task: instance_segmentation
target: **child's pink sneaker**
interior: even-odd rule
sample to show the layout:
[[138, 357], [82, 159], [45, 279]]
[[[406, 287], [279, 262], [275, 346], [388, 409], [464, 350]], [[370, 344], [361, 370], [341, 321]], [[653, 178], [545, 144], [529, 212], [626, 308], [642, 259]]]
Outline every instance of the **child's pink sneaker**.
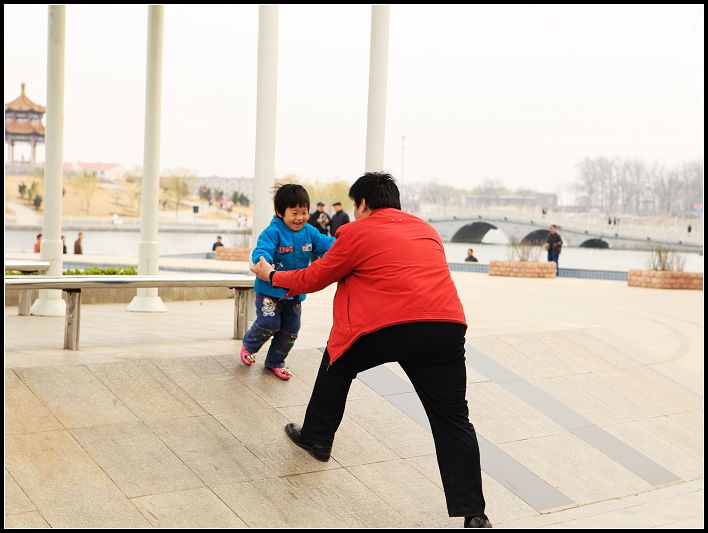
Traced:
[[251, 366], [255, 361], [255, 355], [248, 351], [245, 346], [242, 346], [242, 348], [240, 354], [241, 361], [247, 366]]
[[283, 367], [285, 368], [271, 368], [271, 369], [275, 374], [278, 377], [282, 380], [288, 381], [293, 375], [291, 371], [287, 368]]

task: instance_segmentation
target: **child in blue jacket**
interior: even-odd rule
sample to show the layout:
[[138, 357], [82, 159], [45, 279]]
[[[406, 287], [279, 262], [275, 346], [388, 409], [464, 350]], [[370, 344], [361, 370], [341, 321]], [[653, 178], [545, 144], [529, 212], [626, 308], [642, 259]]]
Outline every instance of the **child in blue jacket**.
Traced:
[[[260, 234], [255, 248], [252, 253], [252, 262], [257, 263], [262, 256], [278, 270], [294, 270], [306, 268], [313, 259], [323, 255], [334, 242], [334, 238], [320, 233], [314, 226], [308, 224], [310, 203], [308, 193], [302, 185], [286, 184], [278, 188], [274, 197], [275, 214], [269, 226]], [[285, 365], [285, 360], [297, 337], [301, 323], [301, 303], [305, 298], [305, 294], [284, 299], [287, 290], [275, 287], [263, 280], [256, 279], [255, 283], [257, 319], [244, 337], [240, 356], [243, 363], [250, 367], [255, 361], [255, 354], [271, 336], [273, 337], [265, 362], [265, 367], [270, 368], [279, 379], [290, 380], [292, 373]]]

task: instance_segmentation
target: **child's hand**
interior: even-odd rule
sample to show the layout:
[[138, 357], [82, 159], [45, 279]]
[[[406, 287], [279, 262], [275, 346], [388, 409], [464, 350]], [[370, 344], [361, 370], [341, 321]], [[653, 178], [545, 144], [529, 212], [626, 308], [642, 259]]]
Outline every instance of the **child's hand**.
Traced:
[[257, 263], [251, 266], [251, 271], [260, 279], [266, 281], [270, 281], [270, 273], [274, 270], [273, 266], [268, 263], [262, 255]]

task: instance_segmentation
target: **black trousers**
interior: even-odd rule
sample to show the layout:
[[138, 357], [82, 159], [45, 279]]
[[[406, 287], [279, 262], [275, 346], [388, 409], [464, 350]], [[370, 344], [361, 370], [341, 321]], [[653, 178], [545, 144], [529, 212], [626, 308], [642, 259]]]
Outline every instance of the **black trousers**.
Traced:
[[330, 367], [329, 353], [325, 351], [302, 427], [302, 436], [312, 442], [331, 446], [343, 416], [349, 388], [357, 373], [387, 362], [398, 362], [410, 379], [425, 409], [430, 423], [449, 514], [451, 516], [474, 516], [483, 514], [485, 507], [482, 486], [479, 449], [475, 431], [469, 420], [466, 396], [465, 337], [465, 329], [463, 325], [447, 322], [417, 322], [388, 327], [361, 337]]

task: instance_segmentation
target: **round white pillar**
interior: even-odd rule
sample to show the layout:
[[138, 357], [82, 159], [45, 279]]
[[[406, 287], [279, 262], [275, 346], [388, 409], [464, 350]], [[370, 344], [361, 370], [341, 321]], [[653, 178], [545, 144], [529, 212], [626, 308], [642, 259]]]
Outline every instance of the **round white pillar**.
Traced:
[[[65, 29], [65, 18], [66, 6], [49, 6], [48, 22], [46, 128], [45, 133], [46, 148], [44, 182], [44, 204], [43, 237], [40, 254], [41, 259], [50, 263], [47, 275], [61, 276], [63, 272], [63, 249], [61, 239], [62, 188], [63, 170], [64, 81]], [[61, 290], [39, 290], [39, 297], [30, 310], [31, 315], [50, 316], [65, 316], [66, 307]]]
[[365, 172], [383, 171], [384, 167], [385, 123], [386, 113], [388, 50], [389, 18], [390, 6], [382, 5], [372, 6], [369, 84], [367, 126], [366, 155]]
[[269, 224], [273, 214], [272, 189], [275, 183], [275, 151], [276, 129], [277, 87], [278, 23], [278, 6], [269, 5], [259, 7], [259, 25], [257, 91], [256, 153], [255, 160], [253, 206], [253, 219], [251, 239], [254, 247], [260, 233]]
[[[139, 258], [138, 271], [140, 275], [157, 275], [159, 271], [158, 238], [159, 185], [160, 163], [160, 144], [163, 36], [164, 18], [164, 6], [153, 5], [149, 7], [148, 20], [148, 37], [147, 56], [143, 174], [142, 187], [141, 240], [139, 244]], [[167, 308], [159, 296], [157, 287], [148, 289], [137, 289], [137, 294], [128, 306], [126, 311], [145, 312], [167, 312]]]

